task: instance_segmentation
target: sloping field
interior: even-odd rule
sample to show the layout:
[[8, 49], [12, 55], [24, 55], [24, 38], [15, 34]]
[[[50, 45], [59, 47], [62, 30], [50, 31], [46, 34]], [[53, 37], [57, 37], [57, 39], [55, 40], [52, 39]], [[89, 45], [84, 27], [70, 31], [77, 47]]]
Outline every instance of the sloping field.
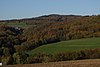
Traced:
[[96, 48], [100, 48], [100, 38], [88, 38], [86, 39], [80, 39], [74, 40], [64, 41], [56, 43], [49, 44], [41, 46], [35, 49], [32, 49], [34, 50], [27, 52], [31, 55], [32, 55], [36, 53], [41, 53], [54, 54], [59, 52], [72, 51], [76, 51], [85, 49]]
[[19, 22], [21, 23], [15, 22], [8, 22], [10, 23], [1, 22], [0, 25], [5, 25], [15, 27], [22, 27], [23, 28], [29, 26], [24, 22]]
[[100, 67], [100, 59], [92, 59], [90, 60], [81, 60], [71, 61], [67, 61], [57, 62], [43, 63], [36, 64], [32, 64], [18, 65], [13, 65], [9, 66], [11, 65], [5, 66], [3, 67]]

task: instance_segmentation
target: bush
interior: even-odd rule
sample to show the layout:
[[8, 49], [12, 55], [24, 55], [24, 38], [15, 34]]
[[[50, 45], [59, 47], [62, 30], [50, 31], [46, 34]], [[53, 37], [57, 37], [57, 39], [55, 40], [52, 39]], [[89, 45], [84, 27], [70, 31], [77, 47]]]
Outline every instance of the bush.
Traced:
[[34, 54], [34, 56], [31, 56], [27, 58], [27, 62], [30, 63], [39, 63], [50, 62], [52, 57], [52, 55], [50, 55], [43, 53], [37, 53], [39, 54]]
[[16, 52], [18, 53], [14, 53], [13, 56], [15, 64], [24, 64], [28, 62], [26, 60], [28, 56], [28, 54], [27, 54], [23, 52], [24, 53], [20, 52], [22, 53]]

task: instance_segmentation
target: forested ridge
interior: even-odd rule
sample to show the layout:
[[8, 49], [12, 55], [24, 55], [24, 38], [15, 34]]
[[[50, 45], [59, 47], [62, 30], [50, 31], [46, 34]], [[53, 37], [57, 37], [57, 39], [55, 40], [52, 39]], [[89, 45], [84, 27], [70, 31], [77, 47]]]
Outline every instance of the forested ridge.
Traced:
[[[47, 15], [34, 18], [21, 19], [11, 20], [1, 20], [0, 23], [0, 62], [3, 62], [5, 64], [18, 64], [31, 63], [42, 62], [42, 59], [41, 59], [38, 61], [36, 57], [35, 60], [30, 61], [30, 57], [26, 52], [30, 50], [34, 49], [42, 45], [48, 44], [51, 43], [55, 43], [57, 42], [70, 40], [74, 39], [91, 38], [96, 37], [100, 37], [100, 15], [87, 16], [69, 15], [59, 15], [54, 14], [50, 15]], [[27, 27], [25, 27], [9, 26], [6, 24], [11, 23], [22, 23], [22, 22], [27, 24]], [[58, 61], [62, 59], [57, 59], [57, 57], [61, 57], [58, 55], [65, 55], [65, 58], [67, 58], [65, 53], [63, 54], [59, 53], [61, 54], [57, 54], [56, 59], [51, 61]], [[42, 57], [46, 56], [51, 58], [51, 55], [39, 54], [38, 53], [37, 57], [42, 56]], [[87, 53], [85, 57], [82, 56], [81, 58], [71, 58], [68, 60], [75, 59], [83, 59], [87, 57], [88, 56]], [[75, 53], [71, 53], [75, 56], [77, 55]], [[90, 50], [91, 51], [95, 52], [95, 50]], [[97, 52], [99, 52], [98, 49]], [[94, 57], [95, 56], [91, 57], [94, 58]], [[85, 52], [84, 50], [83, 53]], [[69, 52], [68, 55], [70, 54]], [[88, 51], [89, 52], [89, 49]], [[97, 56], [96, 57], [97, 59]]]

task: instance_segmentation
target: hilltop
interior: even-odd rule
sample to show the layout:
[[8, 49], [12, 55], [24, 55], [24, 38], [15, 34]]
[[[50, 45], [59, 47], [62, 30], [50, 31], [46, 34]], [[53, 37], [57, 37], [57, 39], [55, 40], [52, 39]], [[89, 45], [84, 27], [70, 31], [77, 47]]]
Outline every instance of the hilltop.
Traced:
[[21, 22], [22, 21], [29, 22], [33, 21], [33, 22], [41, 20], [39, 21], [47, 21], [47, 20], [52, 22], [63, 21], [64, 21], [70, 18], [73, 19], [73, 18], [82, 17], [81, 15], [63, 15], [55, 14], [51, 14], [49, 15], [45, 15], [37, 17], [32, 18], [28, 18], [18, 19], [6, 20], [0, 20], [0, 22]]

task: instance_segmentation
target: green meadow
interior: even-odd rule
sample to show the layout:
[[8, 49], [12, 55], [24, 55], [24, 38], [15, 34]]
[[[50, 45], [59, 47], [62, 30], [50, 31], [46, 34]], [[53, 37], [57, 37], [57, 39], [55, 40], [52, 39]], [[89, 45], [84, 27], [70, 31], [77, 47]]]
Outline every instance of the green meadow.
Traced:
[[32, 55], [36, 53], [41, 53], [54, 54], [61, 52], [72, 51], [77, 51], [87, 49], [96, 48], [100, 48], [100, 38], [88, 38], [84, 39], [78, 39], [74, 40], [64, 41], [56, 43], [48, 44], [41, 46], [28, 52], [28, 54]]
[[15, 27], [20, 27], [24, 28], [28, 26], [25, 22], [18, 22], [20, 23], [16, 22], [8, 22], [10, 23], [5, 22], [1, 22], [0, 25], [5, 25]]

